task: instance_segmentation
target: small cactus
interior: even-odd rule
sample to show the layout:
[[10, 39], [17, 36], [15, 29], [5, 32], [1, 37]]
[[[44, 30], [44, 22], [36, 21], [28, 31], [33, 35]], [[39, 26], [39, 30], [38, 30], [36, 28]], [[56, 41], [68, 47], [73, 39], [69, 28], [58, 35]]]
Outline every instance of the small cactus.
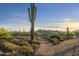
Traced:
[[69, 27], [67, 27], [67, 29], [66, 38], [69, 39]]

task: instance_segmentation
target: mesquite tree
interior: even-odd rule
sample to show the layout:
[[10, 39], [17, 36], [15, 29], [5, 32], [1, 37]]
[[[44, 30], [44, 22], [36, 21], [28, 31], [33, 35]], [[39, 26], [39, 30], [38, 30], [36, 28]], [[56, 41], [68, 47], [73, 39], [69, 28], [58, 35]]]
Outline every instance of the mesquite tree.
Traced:
[[36, 17], [36, 7], [34, 3], [31, 3], [29, 8], [28, 9], [29, 18], [31, 25], [30, 35], [30, 39], [31, 39], [29, 43], [31, 44], [33, 39], [34, 39], [34, 24]]

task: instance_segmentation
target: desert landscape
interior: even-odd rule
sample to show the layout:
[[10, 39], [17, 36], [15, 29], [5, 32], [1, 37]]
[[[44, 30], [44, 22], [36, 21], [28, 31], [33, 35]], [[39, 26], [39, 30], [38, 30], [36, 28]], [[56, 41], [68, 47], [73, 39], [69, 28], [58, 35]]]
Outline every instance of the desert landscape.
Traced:
[[[53, 3], [49, 4], [45, 3], [46, 4], [42, 4], [36, 3], [38, 4], [32, 3], [22, 3], [24, 4], [18, 3], [20, 4], [17, 3], [13, 4], [0, 4], [0, 22], [1, 20], [0, 25], [0, 56], [79, 56], [79, 22], [78, 18], [79, 12], [78, 14], [79, 8], [78, 9], [79, 5], [79, 4], [51, 4]], [[62, 19], [63, 18], [65, 19]]]

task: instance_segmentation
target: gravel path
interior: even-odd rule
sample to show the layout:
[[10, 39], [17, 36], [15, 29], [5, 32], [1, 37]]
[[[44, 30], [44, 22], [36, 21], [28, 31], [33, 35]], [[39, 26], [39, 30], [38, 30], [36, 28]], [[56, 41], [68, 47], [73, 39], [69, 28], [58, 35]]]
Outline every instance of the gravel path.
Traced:
[[77, 46], [79, 45], [79, 39], [70, 39], [65, 41], [64, 41], [61, 43], [55, 46], [53, 46], [53, 44], [45, 40], [42, 40], [40, 46], [40, 47], [35, 54], [35, 55], [42, 56], [47, 56], [58, 55], [56, 54], [60, 52], [63, 53], [61, 52], [67, 49], [72, 47]]
[[49, 41], [42, 39], [44, 40], [41, 40], [40, 48], [39, 48], [35, 54], [36, 55], [43, 56], [47, 56], [52, 54], [51, 50], [52, 51], [53, 50], [52, 47], [54, 47], [52, 43], [48, 42]]

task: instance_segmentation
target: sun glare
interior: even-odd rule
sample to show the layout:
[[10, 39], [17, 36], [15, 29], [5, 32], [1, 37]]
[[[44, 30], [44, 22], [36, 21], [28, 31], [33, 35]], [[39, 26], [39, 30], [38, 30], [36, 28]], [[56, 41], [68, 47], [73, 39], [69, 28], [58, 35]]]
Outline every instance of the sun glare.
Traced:
[[64, 27], [65, 30], [68, 26], [71, 31], [73, 31], [79, 29], [79, 23], [77, 22], [67, 22], [69, 23], [64, 23], [63, 27]]

